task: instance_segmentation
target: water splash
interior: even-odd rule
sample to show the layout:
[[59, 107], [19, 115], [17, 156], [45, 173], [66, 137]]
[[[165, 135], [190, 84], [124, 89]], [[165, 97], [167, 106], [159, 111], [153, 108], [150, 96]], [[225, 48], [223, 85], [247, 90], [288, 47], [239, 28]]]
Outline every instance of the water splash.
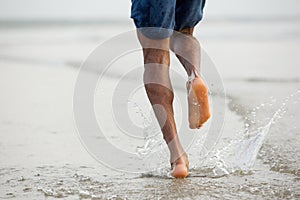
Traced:
[[[244, 128], [222, 148], [215, 149], [209, 153], [206, 157], [201, 157], [201, 152], [197, 155], [192, 156], [199, 156], [197, 160], [198, 160], [191, 169], [190, 176], [194, 176], [196, 177], [203, 176], [216, 178], [231, 174], [243, 175], [253, 173], [252, 169], [255, 163], [257, 156], [272, 125], [278, 121], [286, 112], [287, 107], [290, 101], [298, 103], [300, 100], [300, 90], [287, 97], [281, 105], [274, 113], [271, 117], [265, 117], [265, 119], [258, 119], [257, 115], [259, 110], [268, 106], [272, 108], [277, 101], [275, 98], [271, 97], [269, 102], [265, 102], [246, 112], [246, 116], [244, 120], [245, 124]], [[153, 135], [153, 132], [160, 132], [160, 128], [154, 125], [148, 121], [147, 125], [144, 129], [144, 145], [137, 148], [137, 155], [144, 160], [149, 170], [149, 174], [144, 174], [141, 176], [153, 176], [168, 177], [169, 166], [167, 163], [168, 159], [164, 141], [160, 138], [149, 137], [149, 135]], [[199, 149], [202, 144], [203, 138], [201, 137], [198, 141], [194, 143], [194, 146]], [[139, 112], [142, 112], [142, 109], [138, 108]], [[145, 119], [149, 119], [146, 116]]]
[[[252, 168], [254, 165], [259, 151], [262, 146], [264, 141], [270, 130], [271, 126], [281, 119], [286, 112], [289, 103], [292, 99], [294, 103], [299, 103], [300, 92], [299, 90], [287, 97], [278, 109], [276, 110], [271, 118], [267, 118], [268, 120], [266, 124], [262, 126], [256, 127], [254, 126], [259, 119], [255, 120], [250, 120], [253, 122], [250, 124], [245, 123], [245, 129], [240, 131], [236, 138], [232, 140], [226, 145], [221, 149], [216, 149], [209, 154], [205, 159], [202, 165], [194, 168], [194, 170], [199, 172], [205, 173], [206, 176], [215, 177], [221, 177], [225, 175], [232, 174], [252, 174]], [[252, 117], [255, 117], [257, 111], [261, 108], [258, 106], [251, 110]], [[276, 100], [273, 97], [270, 105], [271, 107]], [[261, 106], [263, 107], [267, 104], [263, 103], [262, 102]], [[251, 128], [252, 125], [256, 128]]]
[[251, 169], [255, 162], [258, 152], [262, 145], [264, 140], [270, 129], [271, 123], [269, 123], [264, 127], [262, 127], [257, 130], [253, 132], [247, 132], [242, 139], [236, 139], [232, 141], [229, 145], [220, 150], [216, 150], [216, 151], [212, 153], [213, 155], [210, 159], [214, 164], [212, 168], [212, 174], [209, 174], [209, 176], [214, 177], [219, 177], [230, 174], [235, 173], [246, 174], [251, 173]]
[[169, 169], [167, 165], [168, 156], [168, 152], [166, 148], [165, 142], [162, 137], [161, 130], [158, 123], [152, 110], [148, 113], [145, 113], [140, 105], [132, 100], [128, 100], [128, 105], [129, 109], [135, 110], [136, 115], [141, 117], [143, 122], [143, 135], [144, 141], [143, 145], [136, 147], [136, 154], [144, 163], [146, 169], [152, 173], [146, 174], [141, 175], [147, 177], [152, 176], [161, 176], [167, 173], [166, 169]]
[[152, 120], [144, 113], [142, 108], [140, 107], [138, 103], [137, 103], [132, 100], [128, 99], [127, 102], [129, 108], [131, 109], [142, 118], [143, 124], [142, 124], [144, 128], [145, 128], [151, 125], [152, 124]]

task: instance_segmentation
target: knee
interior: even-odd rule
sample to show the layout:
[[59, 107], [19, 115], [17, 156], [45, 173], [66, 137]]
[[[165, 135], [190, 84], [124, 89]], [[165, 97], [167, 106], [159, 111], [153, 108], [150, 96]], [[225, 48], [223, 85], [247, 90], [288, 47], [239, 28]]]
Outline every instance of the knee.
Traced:
[[147, 37], [142, 34], [138, 31], [137, 36], [138, 34], [138, 37], [143, 49], [144, 58], [144, 62], [147, 63], [152, 63], [169, 64], [169, 45], [170, 39], [168, 38], [163, 39], [159, 40], [155, 40]]
[[145, 64], [152, 63], [163, 64], [169, 66], [170, 64], [170, 58], [169, 51], [167, 51], [162, 49], [148, 48], [144, 48], [143, 50], [144, 58], [144, 62]]
[[188, 34], [176, 33], [177, 34], [173, 34], [170, 40], [170, 49], [174, 52], [176, 53], [176, 51], [181, 49], [190, 50], [194, 51], [200, 49], [200, 43], [197, 38], [196, 38], [193, 36]]

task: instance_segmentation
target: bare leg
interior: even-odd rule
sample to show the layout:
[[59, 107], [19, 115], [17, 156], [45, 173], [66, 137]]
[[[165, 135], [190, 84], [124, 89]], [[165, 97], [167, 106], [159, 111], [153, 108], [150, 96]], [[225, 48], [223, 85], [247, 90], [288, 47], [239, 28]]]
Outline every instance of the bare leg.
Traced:
[[170, 56], [169, 53], [169, 38], [161, 40], [152, 40], [144, 36], [138, 32], [138, 37], [143, 47], [144, 62], [145, 66], [144, 77], [144, 81], [146, 92], [155, 113], [157, 119], [161, 127], [164, 139], [166, 142], [170, 151], [170, 159], [172, 170], [172, 175], [177, 178], [183, 178], [187, 176], [188, 172], [188, 161], [187, 156], [178, 138], [177, 133], [174, 117], [173, 107], [172, 105], [174, 96], [169, 75]]
[[187, 28], [179, 31], [183, 34], [176, 33], [175, 32], [171, 38], [170, 45], [171, 50], [175, 52], [177, 57], [185, 69], [189, 77], [187, 84], [188, 95], [189, 117], [189, 125], [191, 129], [199, 128], [209, 119], [210, 115], [208, 97], [208, 90], [204, 82], [200, 76], [200, 45], [197, 39], [193, 35], [193, 28]]

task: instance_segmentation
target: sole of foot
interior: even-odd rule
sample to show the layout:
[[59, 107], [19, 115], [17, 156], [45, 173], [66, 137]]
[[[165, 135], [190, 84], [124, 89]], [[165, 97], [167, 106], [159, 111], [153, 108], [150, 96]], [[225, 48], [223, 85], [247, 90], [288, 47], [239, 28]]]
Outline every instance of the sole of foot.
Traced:
[[192, 129], [200, 128], [210, 117], [209, 103], [208, 96], [208, 90], [203, 80], [198, 76], [196, 76], [196, 77], [186, 83], [188, 94], [188, 105], [189, 127]]

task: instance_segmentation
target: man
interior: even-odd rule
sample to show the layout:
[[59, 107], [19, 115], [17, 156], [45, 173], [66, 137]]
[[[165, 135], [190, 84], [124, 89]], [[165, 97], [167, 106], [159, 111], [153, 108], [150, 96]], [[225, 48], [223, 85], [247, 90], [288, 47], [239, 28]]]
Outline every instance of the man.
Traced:
[[132, 0], [131, 16], [138, 30], [137, 33], [139, 40], [143, 48], [144, 63], [145, 67], [144, 76], [144, 83], [147, 95], [154, 110], [157, 119], [161, 127], [162, 133], [170, 151], [171, 175], [176, 178], [185, 178], [188, 174], [188, 157], [181, 144], [177, 136], [177, 132], [175, 123], [172, 103], [174, 96], [169, 76], [170, 57], [169, 50], [175, 52], [177, 57], [185, 69], [189, 78], [187, 83], [188, 97], [189, 125], [191, 129], [199, 128], [209, 119], [210, 115], [207, 88], [199, 73], [200, 67], [200, 45], [196, 38], [193, 37], [193, 31], [195, 26], [202, 18], [204, 4], [206, 0]]

